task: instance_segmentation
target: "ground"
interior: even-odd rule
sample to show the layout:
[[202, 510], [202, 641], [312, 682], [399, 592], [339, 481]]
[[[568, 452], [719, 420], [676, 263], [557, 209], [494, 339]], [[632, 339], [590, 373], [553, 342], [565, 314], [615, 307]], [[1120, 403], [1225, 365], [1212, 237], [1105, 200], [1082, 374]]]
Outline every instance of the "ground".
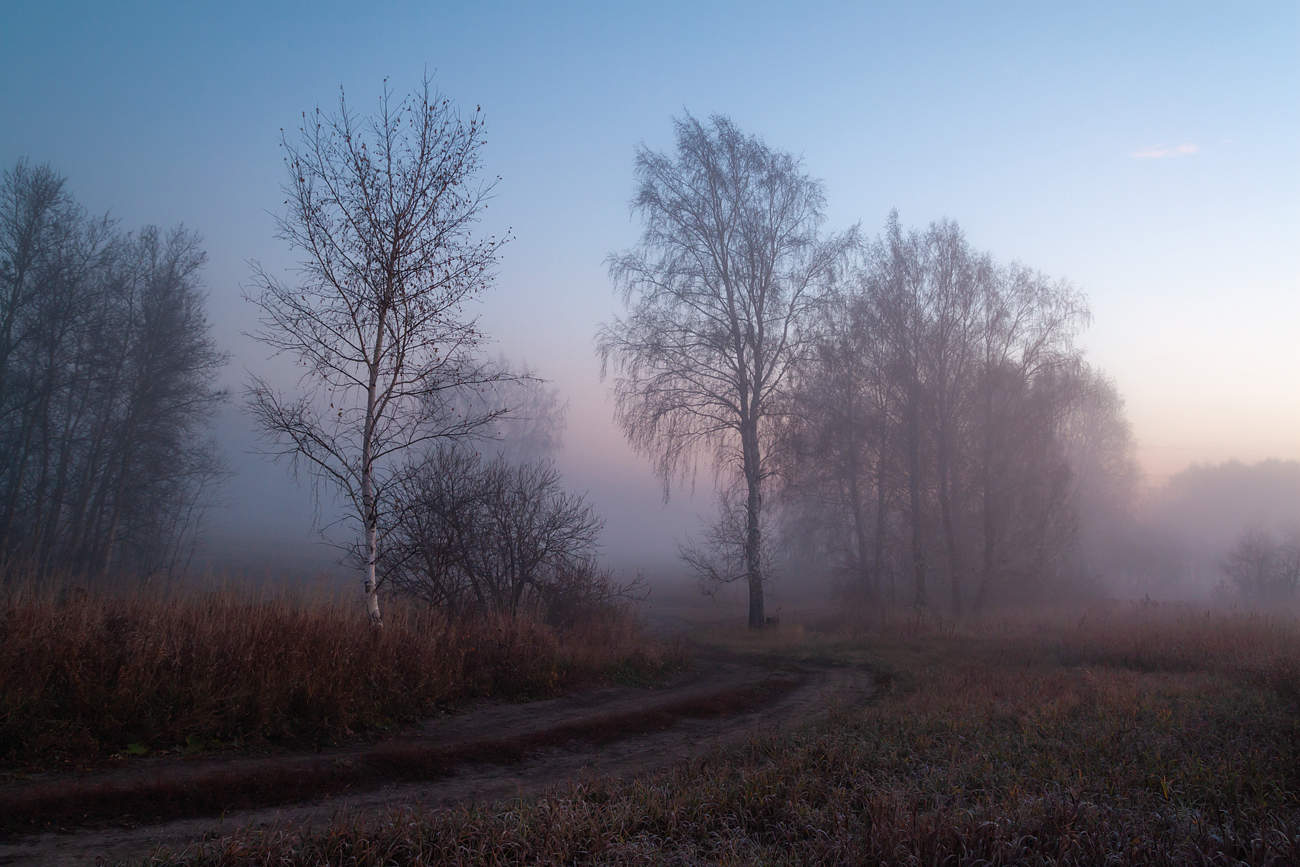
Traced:
[[659, 686], [606, 686], [555, 699], [517, 704], [486, 701], [465, 712], [429, 721], [398, 739], [342, 750], [236, 759], [165, 760], [138, 767], [70, 778], [66, 774], [0, 788], [0, 812], [7, 812], [8, 838], [0, 842], [0, 863], [83, 864], [144, 859], [160, 846], [181, 849], [193, 841], [239, 829], [273, 828], [306, 832], [326, 826], [339, 814], [417, 806], [435, 807], [532, 795], [564, 782], [601, 777], [626, 777], [661, 769], [754, 735], [816, 718], [835, 707], [860, 703], [871, 693], [871, 674], [860, 666], [758, 660], [716, 649], [701, 649], [690, 670]]
[[1300, 864], [1300, 623], [1293, 615], [1160, 609], [1118, 603], [1064, 612], [1004, 613], [959, 622], [909, 613], [864, 618], [783, 616], [780, 628], [760, 631], [694, 627], [694, 666], [659, 687], [608, 687], [526, 704], [486, 703], [426, 724], [400, 739], [311, 755], [287, 754], [220, 762], [172, 760], [103, 777], [63, 778], [0, 792], [0, 816], [8, 810], [11, 833], [0, 845], [0, 861], [91, 864], [94, 860], [205, 864], [608, 863]]

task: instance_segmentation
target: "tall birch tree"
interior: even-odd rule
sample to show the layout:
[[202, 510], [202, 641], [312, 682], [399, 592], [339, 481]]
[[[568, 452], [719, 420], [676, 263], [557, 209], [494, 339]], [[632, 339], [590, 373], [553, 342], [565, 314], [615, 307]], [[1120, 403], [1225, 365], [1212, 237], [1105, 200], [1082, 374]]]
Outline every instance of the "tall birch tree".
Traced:
[[490, 287], [503, 238], [474, 232], [495, 182], [479, 180], [484, 131], [480, 108], [465, 119], [449, 100], [433, 92], [427, 77], [421, 90], [397, 100], [386, 83], [376, 114], [365, 119], [353, 114], [341, 92], [336, 111], [306, 113], [297, 138], [281, 135], [287, 174], [285, 212], [278, 220], [279, 236], [302, 255], [293, 283], [286, 283], [257, 265], [248, 298], [261, 310], [260, 340], [301, 365], [298, 393], [287, 396], [259, 377], [248, 386], [249, 407], [278, 452], [343, 493], [360, 532], [366, 606], [372, 624], [381, 626], [378, 563], [386, 498], [404, 472], [411, 452], [472, 434], [500, 413], [492, 406], [465, 413], [459, 393], [503, 376], [477, 359], [482, 336], [464, 307]]
[[632, 205], [645, 227], [638, 248], [610, 258], [610, 274], [621, 289], [628, 312], [602, 328], [597, 340], [604, 370], [614, 361], [618, 421], [634, 447], [653, 458], [665, 484], [690, 473], [702, 456], [712, 456], [724, 491], [737, 482], [744, 495], [741, 564], [728, 578], [745, 579], [749, 592], [749, 626], [764, 625], [762, 518], [764, 481], [773, 473], [767, 447], [773, 415], [793, 362], [806, 346], [805, 323], [855, 233], [821, 239], [825, 200], [822, 185], [804, 172], [799, 160], [741, 132], [727, 117], [714, 116], [707, 125], [688, 115], [675, 122], [676, 156], [640, 149], [636, 158], [637, 193]]

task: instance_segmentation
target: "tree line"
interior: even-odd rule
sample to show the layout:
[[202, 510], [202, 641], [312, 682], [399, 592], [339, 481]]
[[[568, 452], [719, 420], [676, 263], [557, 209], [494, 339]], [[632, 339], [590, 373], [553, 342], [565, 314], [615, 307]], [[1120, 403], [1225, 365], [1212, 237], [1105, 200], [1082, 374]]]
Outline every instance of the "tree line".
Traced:
[[[795, 158], [742, 131], [729, 118], [676, 120], [676, 152], [637, 151], [632, 209], [643, 225], [638, 245], [607, 260], [627, 309], [596, 334], [603, 373], [612, 375], [617, 420], [634, 448], [651, 458], [666, 490], [712, 469], [720, 504], [715, 522], [680, 547], [684, 562], [708, 582], [745, 582], [750, 626], [765, 624], [765, 587], [778, 570], [791, 582], [830, 578], [840, 593], [867, 603], [967, 610], [1091, 589], [1125, 531], [1138, 477], [1122, 401], [1110, 379], [1089, 365], [1076, 340], [1089, 318], [1084, 296], [1067, 282], [976, 250], [952, 220], [908, 230], [893, 212], [878, 236], [825, 231], [826, 190]], [[278, 234], [301, 258], [290, 282], [256, 265], [246, 297], [261, 313], [260, 338], [304, 374], [290, 389], [254, 376], [245, 401], [271, 452], [344, 495], [370, 619], [380, 625], [379, 592], [386, 586], [454, 613], [515, 615], [526, 609], [557, 619], [629, 592], [598, 564], [600, 517], [586, 499], [568, 492], [545, 452], [555, 444], [561, 415], [536, 376], [481, 357], [484, 336], [466, 307], [489, 290], [508, 234], [484, 236], [476, 229], [497, 182], [482, 179], [483, 123], [479, 109], [465, 116], [426, 82], [401, 99], [386, 87], [377, 114], [358, 117], [340, 94], [336, 110], [304, 113], [297, 135], [283, 135], [286, 197]], [[182, 227], [129, 232], [78, 207], [53, 169], [21, 162], [4, 175], [0, 198], [0, 552], [7, 567], [94, 576], [117, 570], [150, 574], [183, 564], [208, 493], [223, 471], [202, 428], [223, 396], [213, 382], [226, 357], [212, 342], [197, 278], [205, 259], [197, 236]], [[1260, 597], [1295, 586], [1294, 549], [1256, 538], [1232, 554], [1232, 581]], [[500, 444], [507, 423], [522, 424], [543, 450], [508, 457]]]
[[226, 358], [212, 340], [198, 280], [205, 258], [198, 235], [182, 227], [125, 231], [111, 218], [89, 216], [67, 191], [65, 179], [49, 167], [21, 161], [5, 173], [0, 188], [0, 552], [6, 577], [24, 570], [40, 576], [55, 571], [93, 578], [115, 570], [148, 575], [184, 566], [207, 495], [222, 473], [213, 442], [202, 433], [222, 394], [213, 381]]

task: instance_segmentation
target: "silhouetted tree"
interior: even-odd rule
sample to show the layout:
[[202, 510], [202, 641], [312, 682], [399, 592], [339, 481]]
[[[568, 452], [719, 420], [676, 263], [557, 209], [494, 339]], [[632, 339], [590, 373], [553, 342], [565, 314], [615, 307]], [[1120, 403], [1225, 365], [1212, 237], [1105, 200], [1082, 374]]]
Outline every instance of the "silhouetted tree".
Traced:
[[251, 299], [263, 312], [259, 337], [278, 352], [290, 353], [304, 368], [301, 393], [290, 398], [259, 378], [249, 384], [248, 405], [280, 453], [304, 462], [318, 480], [330, 482], [347, 497], [360, 530], [367, 611], [373, 624], [380, 625], [378, 562], [382, 511], [391, 484], [401, 477], [404, 456], [440, 441], [469, 436], [501, 412], [490, 405], [468, 414], [457, 412], [461, 391], [499, 379], [504, 373], [476, 359], [481, 336], [463, 306], [489, 288], [502, 239], [473, 233], [493, 184], [477, 181], [484, 130], [478, 108], [465, 122], [450, 101], [432, 92], [427, 78], [421, 90], [396, 102], [386, 84], [377, 115], [361, 120], [351, 113], [341, 93], [336, 113], [306, 113], [296, 142], [284, 137], [287, 211], [278, 221], [280, 237], [303, 255], [294, 284], [285, 284], [258, 266]]
[[[977, 449], [975, 476], [980, 518], [980, 570], [975, 606], [984, 605], [996, 594], [999, 577], [1012, 573], [1011, 560], [1037, 548], [1042, 536], [1028, 542], [1015, 536], [1024, 527], [1060, 517], [1054, 510], [1069, 483], [1069, 469], [1055, 435], [1073, 398], [1075, 381], [1070, 374], [1081, 359], [1073, 338], [1089, 316], [1084, 300], [1067, 281], [1051, 279], [1016, 262], [998, 269], [980, 298], [974, 407]], [[1028, 495], [1037, 490], [1038, 499]]]
[[562, 445], [567, 409], [557, 390], [526, 365], [514, 366], [504, 358], [498, 358], [495, 363], [497, 375], [494, 380], [460, 393], [455, 411], [470, 416], [505, 410], [503, 414], [496, 416], [478, 432], [478, 448], [484, 452], [502, 456], [514, 463], [553, 458]]
[[654, 458], [667, 492], [670, 479], [689, 473], [705, 450], [711, 450], [717, 472], [744, 480], [744, 556], [751, 628], [765, 624], [761, 532], [764, 483], [773, 470], [766, 456], [773, 410], [793, 362], [806, 347], [805, 323], [853, 239], [852, 233], [822, 241], [817, 233], [823, 220], [824, 196], [821, 185], [804, 173], [798, 160], [740, 132], [726, 117], [713, 117], [707, 126], [689, 115], [675, 122], [676, 157], [641, 148], [636, 157], [637, 194], [632, 205], [644, 226], [639, 248], [610, 258], [610, 274], [623, 291], [629, 314], [603, 327], [597, 337], [603, 372], [612, 359], [616, 366], [617, 418], [634, 447]]

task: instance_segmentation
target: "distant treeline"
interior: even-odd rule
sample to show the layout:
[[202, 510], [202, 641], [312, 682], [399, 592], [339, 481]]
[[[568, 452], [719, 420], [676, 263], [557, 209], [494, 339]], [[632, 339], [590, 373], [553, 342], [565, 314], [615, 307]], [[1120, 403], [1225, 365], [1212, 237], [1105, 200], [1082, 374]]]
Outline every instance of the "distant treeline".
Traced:
[[1267, 604], [1300, 599], [1300, 461], [1268, 460], [1253, 464], [1231, 461], [1216, 465], [1196, 464], [1170, 478], [1147, 502], [1130, 540], [1120, 547], [1122, 559], [1113, 571], [1139, 589], [1157, 596], [1212, 593], [1220, 598]]
[[181, 227], [127, 232], [107, 217], [90, 217], [67, 192], [64, 179], [49, 167], [20, 162], [4, 174], [0, 189], [0, 554], [8, 574], [21, 570], [94, 576], [113, 569], [150, 574], [183, 562], [205, 486], [221, 474], [213, 446], [202, 429], [221, 396], [213, 380], [226, 358], [212, 340], [197, 277], [206, 258], [197, 235]]

